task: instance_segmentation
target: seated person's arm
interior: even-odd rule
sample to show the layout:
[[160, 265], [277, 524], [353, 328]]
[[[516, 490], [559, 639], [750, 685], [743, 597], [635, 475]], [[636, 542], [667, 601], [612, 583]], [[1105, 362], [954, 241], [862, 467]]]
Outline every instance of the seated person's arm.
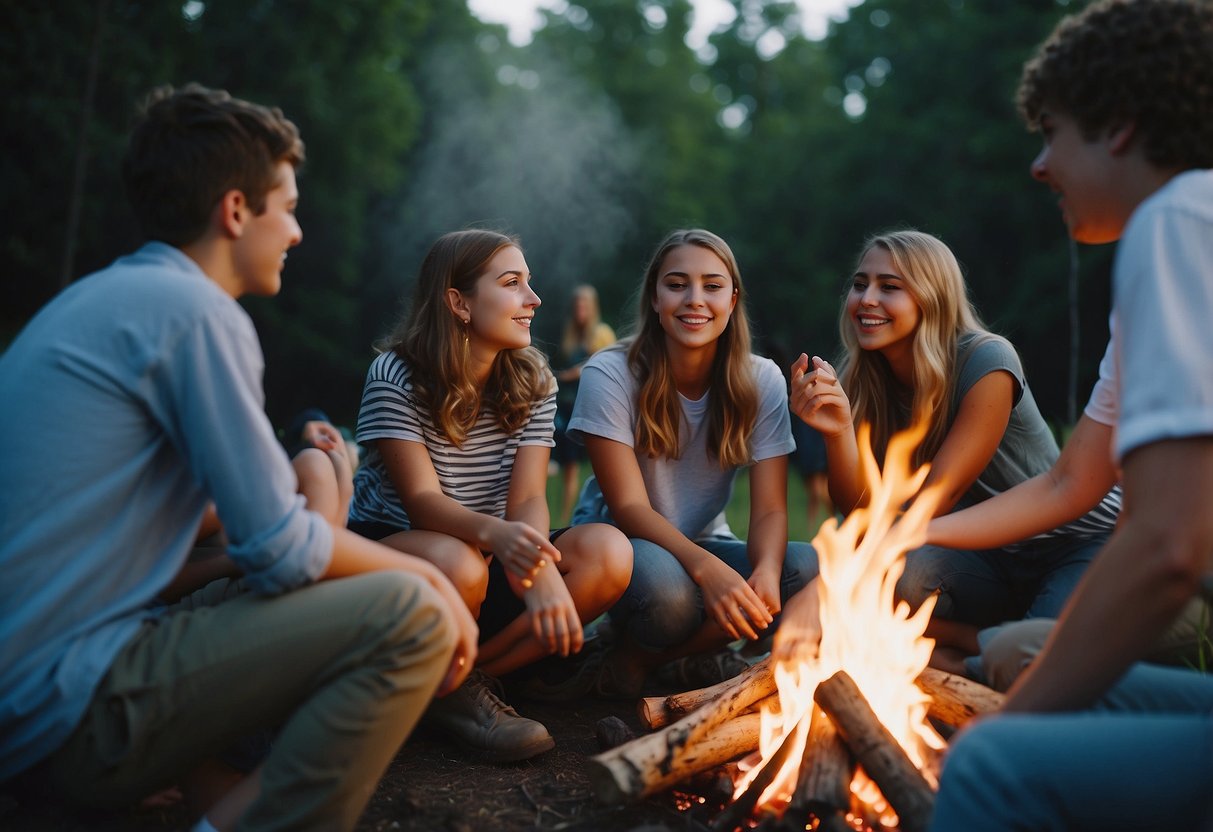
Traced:
[[1058, 527], [1080, 517], [1097, 505], [1117, 481], [1117, 472], [1111, 458], [1112, 427], [1096, 421], [1084, 414], [1080, 419], [1074, 431], [1051, 469], [975, 506], [932, 520], [928, 532], [928, 542], [936, 545], [965, 549], [988, 549], [1006, 545]]
[[1016, 382], [1009, 372], [998, 370], [986, 374], [971, 387], [962, 400], [951, 428], [931, 462], [931, 470], [919, 493], [932, 489], [939, 489], [939, 501], [933, 512], [935, 516], [947, 513], [973, 484], [992, 459], [1002, 440], [1009, 422], [1014, 400]]
[[720, 559], [692, 541], [652, 507], [634, 449], [618, 441], [586, 433], [584, 439], [595, 475], [615, 523], [628, 537], [645, 539], [670, 552], [703, 591], [705, 610], [733, 639], [745, 637], [754, 641], [759, 637], [751, 622], [765, 628], [772, 618], [764, 603], [740, 575]]
[[[524, 601], [531, 616], [532, 628], [536, 638], [552, 653], [564, 656], [580, 651], [583, 644], [583, 631], [578, 612], [558, 567], [553, 563], [542, 566], [531, 574], [529, 587], [511, 573], [506, 573], [514, 590]], [[505, 515], [507, 520], [519, 522], [529, 528], [544, 532], [549, 530], [550, 517], [546, 496], [547, 469], [550, 452], [548, 447], [541, 445], [522, 445], [517, 449], [510, 482]], [[558, 551], [555, 560], [560, 560]]]
[[1116, 532], [1091, 565], [1066, 607], [1044, 650], [1011, 689], [1005, 707], [1007, 711], [1054, 711], [1086, 708], [1134, 662], [1145, 656], [1198, 590], [1213, 555], [1213, 512], [1208, 511], [1208, 495], [1213, 492], [1213, 436], [1154, 442], [1130, 452], [1123, 462], [1124, 503], [1132, 508], [1122, 513]]
[[414, 527], [439, 532], [465, 541], [500, 558], [504, 566], [518, 578], [530, 580], [540, 567], [540, 560], [559, 561], [560, 554], [548, 539], [546, 520], [540, 530], [524, 522], [502, 519], [468, 509], [444, 493], [426, 447], [419, 442], [400, 439], [378, 439], [377, 444], [390, 478]]

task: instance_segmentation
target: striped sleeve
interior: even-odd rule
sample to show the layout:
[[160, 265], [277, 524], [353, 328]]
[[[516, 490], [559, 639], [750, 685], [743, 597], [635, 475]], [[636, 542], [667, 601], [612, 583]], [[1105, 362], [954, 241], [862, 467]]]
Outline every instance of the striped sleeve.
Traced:
[[366, 378], [356, 429], [356, 440], [361, 443], [379, 439], [399, 439], [424, 443], [425, 437], [410, 379], [412, 374], [406, 364], [393, 352], [384, 352], [373, 361]]
[[554, 422], [556, 410], [556, 386], [553, 384], [547, 397], [533, 405], [530, 417], [524, 426], [519, 444], [523, 446], [530, 445], [536, 445], [554, 447]]

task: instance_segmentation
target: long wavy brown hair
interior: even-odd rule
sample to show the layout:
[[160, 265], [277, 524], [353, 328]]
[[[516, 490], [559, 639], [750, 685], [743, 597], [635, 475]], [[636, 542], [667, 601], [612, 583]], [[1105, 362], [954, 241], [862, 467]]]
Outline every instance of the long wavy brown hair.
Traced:
[[639, 383], [636, 434], [636, 452], [652, 457], [681, 458], [680, 435], [682, 413], [663, 330], [653, 305], [662, 264], [669, 251], [682, 246], [700, 246], [716, 254], [727, 267], [738, 297], [729, 322], [719, 340], [709, 382], [708, 429], [707, 444], [723, 469], [751, 462], [751, 439], [758, 413], [758, 392], [751, 361], [751, 336], [746, 312], [745, 292], [735, 256], [726, 242], [715, 234], [699, 228], [671, 232], [657, 248], [646, 271], [639, 299], [635, 331], [626, 346], [630, 370]]
[[491, 258], [508, 245], [522, 249], [518, 239], [492, 230], [470, 229], [443, 234], [432, 246], [421, 264], [411, 306], [388, 338], [376, 345], [382, 351], [394, 351], [410, 368], [414, 393], [428, 410], [436, 427], [455, 445], [460, 446], [483, 411], [492, 414], [504, 430], [511, 433], [526, 423], [534, 404], [547, 396], [555, 382], [543, 354], [533, 347], [503, 350], [496, 356], [483, 389], [474, 381], [468, 359], [465, 327], [446, 303], [447, 289], [454, 288], [464, 295], [473, 296]]

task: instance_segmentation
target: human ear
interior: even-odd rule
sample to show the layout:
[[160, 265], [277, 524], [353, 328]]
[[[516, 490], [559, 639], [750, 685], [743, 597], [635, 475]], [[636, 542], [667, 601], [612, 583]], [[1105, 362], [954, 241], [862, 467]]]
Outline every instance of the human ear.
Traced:
[[217, 215], [217, 223], [225, 234], [234, 239], [242, 236], [245, 222], [251, 214], [243, 192], [237, 189], [231, 189], [223, 194], [215, 208]]
[[470, 323], [471, 314], [463, 294], [458, 290], [452, 287], [446, 290], [445, 295], [445, 300], [448, 307], [455, 316], [461, 323], [466, 324]]

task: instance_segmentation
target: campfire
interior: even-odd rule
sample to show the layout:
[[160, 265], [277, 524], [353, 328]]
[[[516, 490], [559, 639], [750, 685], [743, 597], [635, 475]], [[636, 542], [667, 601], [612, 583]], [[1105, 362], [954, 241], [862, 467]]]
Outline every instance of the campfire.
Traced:
[[921, 544], [939, 496], [930, 489], [918, 494], [928, 472], [926, 465], [914, 470], [911, 461], [922, 432], [899, 433], [889, 444], [882, 473], [871, 454], [866, 427], [860, 430], [859, 445], [871, 496], [868, 505], [852, 512], [841, 526], [828, 519], [814, 541], [820, 564], [819, 595], [822, 637], [817, 653], [775, 665], [768, 659], [734, 679], [705, 690], [641, 700], [640, 719], [655, 731], [593, 758], [590, 776], [599, 798], [610, 803], [636, 799], [683, 783], [693, 776], [748, 754], [738, 768], [733, 800], [713, 822], [714, 830], [730, 830], [755, 825], [763, 829], [925, 829], [932, 809], [939, 752], [947, 745], [928, 719], [953, 728], [1000, 706], [1002, 696], [982, 686], [926, 666], [934, 643], [923, 635], [934, 604], [933, 599], [912, 612], [904, 602], [895, 603], [894, 588], [904, 568], [904, 552]]

